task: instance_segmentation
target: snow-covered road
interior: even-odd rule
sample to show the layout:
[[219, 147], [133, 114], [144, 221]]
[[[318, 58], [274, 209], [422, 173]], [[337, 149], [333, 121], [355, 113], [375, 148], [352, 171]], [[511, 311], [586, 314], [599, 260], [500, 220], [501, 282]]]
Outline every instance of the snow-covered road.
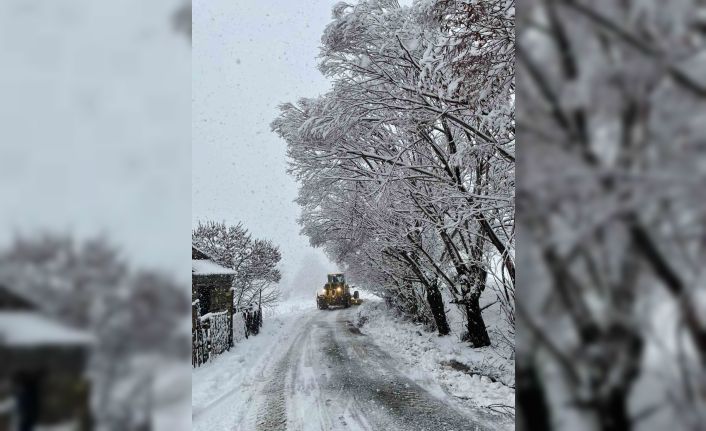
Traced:
[[[420, 430], [494, 430], [492, 417], [459, 411], [434, 396], [405, 376], [398, 364], [352, 324], [355, 308], [345, 310], [299, 310], [279, 317], [264, 328], [265, 333], [251, 339], [194, 373], [192, 401], [192, 418], [194, 430]], [[256, 364], [247, 363], [251, 357], [259, 358]]]

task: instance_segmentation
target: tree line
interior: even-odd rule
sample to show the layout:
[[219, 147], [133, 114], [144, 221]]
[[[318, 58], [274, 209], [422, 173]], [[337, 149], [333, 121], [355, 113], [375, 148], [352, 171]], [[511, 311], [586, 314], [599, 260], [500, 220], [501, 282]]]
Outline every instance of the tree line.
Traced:
[[325, 95], [283, 104], [271, 128], [288, 143], [289, 171], [301, 185], [297, 201], [302, 208], [301, 223], [313, 246], [322, 246], [330, 257], [344, 266], [353, 280], [374, 290], [396, 309], [434, 327], [442, 336], [451, 332], [444, 303], [453, 303], [465, 315], [465, 338], [478, 348], [491, 344], [481, 305], [481, 295], [489, 289], [496, 296], [510, 327], [514, 329], [515, 247], [514, 212], [514, 1], [422, 1], [402, 8], [396, 0], [360, 1], [354, 4], [340, 3], [333, 7], [333, 19], [323, 32], [319, 68], [333, 85]]

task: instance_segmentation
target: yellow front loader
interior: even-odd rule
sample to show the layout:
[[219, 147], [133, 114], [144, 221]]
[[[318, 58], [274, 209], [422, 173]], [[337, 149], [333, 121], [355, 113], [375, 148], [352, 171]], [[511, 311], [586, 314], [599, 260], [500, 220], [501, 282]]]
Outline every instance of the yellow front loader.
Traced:
[[328, 282], [324, 285], [322, 290], [316, 293], [317, 309], [328, 309], [332, 307], [339, 307], [348, 308], [352, 305], [359, 305], [361, 301], [359, 297], [358, 291], [354, 291], [352, 296], [350, 290], [350, 286], [346, 284], [344, 274], [340, 273], [328, 274]]

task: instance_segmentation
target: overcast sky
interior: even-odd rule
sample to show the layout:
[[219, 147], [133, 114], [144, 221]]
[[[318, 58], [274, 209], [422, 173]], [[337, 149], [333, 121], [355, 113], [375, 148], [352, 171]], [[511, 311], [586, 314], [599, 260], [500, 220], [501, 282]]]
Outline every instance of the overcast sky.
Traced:
[[3, 53], [3, 66], [0, 70], [0, 191], [0, 246], [6, 246], [18, 232], [29, 235], [46, 231], [70, 233], [77, 237], [104, 235], [122, 250], [124, 257], [136, 266], [162, 269], [175, 275], [186, 284], [189, 280], [190, 202], [191, 163], [190, 118], [191, 53], [188, 37], [174, 31], [172, 16], [184, 0], [126, 0], [107, 2], [84, 0], [29, 2], [22, 0], [0, 1], [0, 48]]
[[240, 221], [258, 237], [273, 240], [283, 251], [284, 289], [293, 289], [310, 294], [325, 281], [325, 272], [337, 270], [320, 251], [310, 247], [306, 238], [299, 235], [300, 227], [296, 222], [301, 210], [294, 202], [298, 186], [286, 172], [286, 144], [270, 131], [270, 124], [277, 114], [277, 106], [281, 103], [318, 95], [326, 91], [330, 85], [316, 68], [319, 43], [324, 28], [331, 20], [331, 8], [338, 0], [291, 1], [263, 0], [254, 1], [200, 0], [193, 3], [193, 70], [192, 223], [209, 219], [234, 224]]

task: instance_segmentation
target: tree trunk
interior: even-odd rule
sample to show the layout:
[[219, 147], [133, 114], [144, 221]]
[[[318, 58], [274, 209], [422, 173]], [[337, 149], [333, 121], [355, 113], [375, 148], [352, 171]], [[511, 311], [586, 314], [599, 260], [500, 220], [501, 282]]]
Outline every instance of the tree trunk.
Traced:
[[492, 345], [482, 316], [482, 311], [479, 303], [481, 294], [485, 289], [487, 273], [478, 263], [482, 261], [483, 253], [483, 240], [481, 236], [478, 236], [472, 250], [472, 256], [474, 263], [469, 274], [470, 282], [468, 286], [462, 290], [468, 293], [464, 302], [467, 321], [467, 340], [471, 342], [474, 347], [483, 347]]
[[435, 283], [427, 287], [426, 298], [430, 307], [438, 332], [440, 336], [448, 335], [450, 333], [450, 329], [447, 320], [444, 308], [443, 299], [438, 287]]
[[628, 405], [631, 390], [641, 371], [642, 356], [644, 349], [643, 335], [634, 328], [613, 325], [609, 328], [610, 340], [602, 346], [603, 350], [611, 349], [616, 350], [616, 343], [619, 347], [614, 356], [617, 360], [611, 361], [615, 364], [610, 367], [610, 372], [605, 371], [603, 381], [609, 381], [616, 378], [616, 370], [618, 379], [610, 390], [604, 390], [599, 386], [596, 392], [598, 396], [595, 409], [602, 431], [614, 431], [623, 430], [628, 431], [634, 428]]
[[471, 295], [464, 301], [464, 306], [467, 319], [467, 328], [468, 332], [464, 338], [464, 341], [468, 341], [472, 343], [473, 347], [483, 347], [492, 345], [482, 316], [482, 312], [479, 303], [479, 295]]
[[258, 314], [258, 326], [260, 329], [263, 325], [262, 312], [261, 302], [262, 304], [262, 289], [261, 287], [259, 294]]
[[627, 399], [628, 393], [622, 390], [615, 390], [609, 395], [608, 399], [599, 406], [597, 414], [599, 419], [600, 427], [601, 431], [628, 431], [632, 429], [632, 422], [628, 410]]
[[235, 314], [234, 301], [234, 292], [231, 288], [228, 293], [227, 298], [229, 305], [227, 308], [228, 316], [229, 316], [228, 321], [228, 350], [234, 346], [234, 335], [233, 318]]
[[529, 353], [518, 355], [517, 366], [517, 393], [516, 393], [518, 417], [517, 426], [518, 431], [552, 431], [552, 427], [550, 418], [551, 418], [544, 385], [539, 375], [535, 360]]

